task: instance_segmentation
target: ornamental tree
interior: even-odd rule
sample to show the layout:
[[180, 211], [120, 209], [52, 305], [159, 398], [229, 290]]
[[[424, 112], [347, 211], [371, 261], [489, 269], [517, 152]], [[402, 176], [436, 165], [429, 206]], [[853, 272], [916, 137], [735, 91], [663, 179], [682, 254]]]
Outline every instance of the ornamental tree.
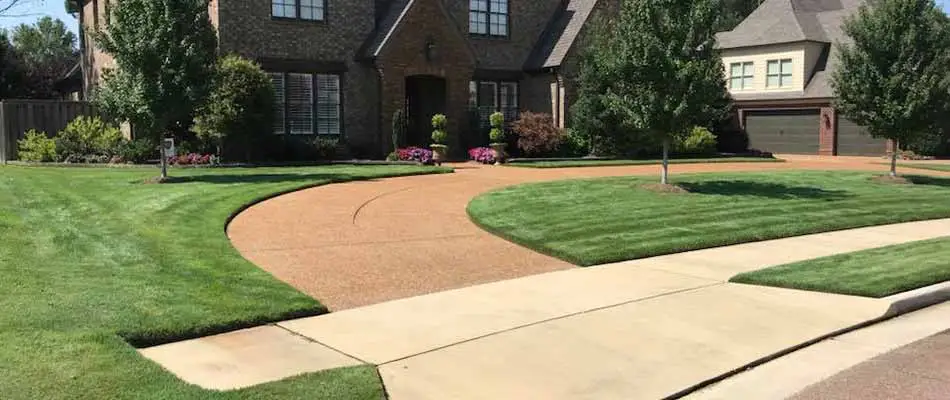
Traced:
[[669, 148], [677, 135], [682, 135], [695, 125], [702, 125], [721, 120], [731, 107], [724, 79], [724, 68], [715, 46], [715, 32], [721, 9], [721, 2], [717, 0], [629, 0], [621, 3], [619, 12], [614, 19], [606, 21], [610, 34], [599, 34], [594, 37], [589, 61], [598, 73], [598, 84], [603, 91], [599, 94], [583, 91], [587, 95], [600, 96], [598, 103], [605, 106], [608, 118], [616, 120], [620, 129], [613, 130], [613, 135], [645, 137], [660, 143], [663, 150], [661, 183], [668, 184]]
[[[169, 136], [187, 131], [194, 119], [196, 111], [208, 98], [215, 73], [217, 38], [208, 13], [208, 0], [123, 0], [116, 3], [106, 30], [96, 35], [97, 46], [115, 58], [117, 69], [107, 74], [95, 99], [102, 110], [117, 118], [132, 122], [136, 131], [152, 137]], [[163, 156], [163, 178], [166, 175]]]
[[20, 24], [12, 30], [10, 37], [11, 41], [25, 68], [26, 75], [25, 88], [25, 96], [30, 98], [45, 99], [57, 98], [60, 94], [56, 89], [56, 85], [75, 65], [79, 59], [76, 47], [77, 38], [75, 34], [68, 29], [63, 21], [49, 17], [43, 17], [33, 24]]
[[[898, 144], [914, 140], [937, 130], [940, 121], [950, 109], [950, 24], [947, 17], [935, 4], [933, 0], [872, 0], [860, 8], [854, 16], [845, 22], [844, 31], [850, 38], [849, 42], [837, 44], [840, 62], [833, 75], [832, 82], [836, 97], [835, 106], [840, 113], [852, 121], [867, 128], [872, 137], [889, 139]], [[896, 176], [897, 147], [891, 155], [890, 176]]]

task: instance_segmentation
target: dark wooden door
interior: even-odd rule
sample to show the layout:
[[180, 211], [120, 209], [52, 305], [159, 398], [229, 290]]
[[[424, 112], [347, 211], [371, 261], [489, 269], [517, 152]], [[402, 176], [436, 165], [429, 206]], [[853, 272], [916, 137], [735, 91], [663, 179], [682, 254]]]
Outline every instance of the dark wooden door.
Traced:
[[444, 79], [430, 76], [416, 76], [407, 78], [406, 82], [408, 131], [406, 140], [408, 145], [424, 147], [431, 144], [431, 134], [432, 130], [431, 119], [436, 114], [445, 113], [446, 107], [446, 83]]

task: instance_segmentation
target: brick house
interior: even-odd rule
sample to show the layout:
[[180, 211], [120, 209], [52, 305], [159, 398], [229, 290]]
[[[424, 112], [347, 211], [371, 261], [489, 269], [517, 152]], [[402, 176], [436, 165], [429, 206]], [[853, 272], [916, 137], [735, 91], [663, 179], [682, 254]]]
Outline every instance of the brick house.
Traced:
[[[235, 53], [257, 61], [273, 78], [278, 98], [278, 116], [274, 134], [342, 138], [356, 155], [379, 157], [391, 151], [392, 116], [399, 108], [406, 109], [410, 133], [402, 145], [428, 145], [431, 116], [439, 112], [448, 115], [452, 146], [457, 152], [487, 143], [487, 115], [500, 110], [513, 120], [521, 110], [549, 113], [561, 127], [575, 91], [573, 83], [585, 31], [595, 16], [617, 0], [210, 0], [210, 18], [217, 29], [221, 54]], [[112, 66], [109, 56], [91, 47], [91, 36], [83, 34], [86, 87], [92, 87], [100, 78], [102, 69]], [[85, 0], [81, 15], [83, 29], [88, 33], [103, 26], [109, 14], [109, 0]]]
[[838, 114], [832, 105], [834, 94], [830, 83], [832, 74], [838, 66], [837, 48], [833, 44], [849, 40], [842, 28], [843, 22], [861, 6], [863, 0], [765, 0], [756, 10], [732, 31], [719, 33], [717, 39], [724, 65], [726, 79], [737, 110], [740, 125], [749, 135], [751, 148], [779, 153], [830, 155], [882, 155], [890, 146], [883, 140], [871, 138], [864, 128]]

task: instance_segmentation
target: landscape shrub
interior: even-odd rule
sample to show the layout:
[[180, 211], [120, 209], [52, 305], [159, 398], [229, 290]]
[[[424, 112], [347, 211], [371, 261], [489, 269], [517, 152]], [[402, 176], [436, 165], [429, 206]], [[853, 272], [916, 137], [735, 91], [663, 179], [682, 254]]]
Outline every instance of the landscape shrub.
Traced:
[[473, 148], [468, 151], [469, 156], [471, 160], [481, 163], [486, 164], [492, 164], [496, 162], [493, 149], [486, 147], [476, 147], [478, 148]]
[[216, 68], [213, 87], [207, 102], [200, 109], [195, 121], [194, 129], [198, 139], [213, 146], [218, 154], [247, 161], [259, 156], [259, 141], [272, 134], [274, 121], [274, 91], [270, 77], [255, 62], [233, 55], [228, 55], [219, 60]]
[[432, 163], [433, 159], [433, 154], [431, 150], [417, 147], [400, 148], [397, 152], [399, 161], [411, 161], [426, 164]]
[[494, 144], [499, 143], [504, 143], [505, 139], [505, 118], [503, 113], [499, 112], [494, 112], [496, 113], [491, 114], [489, 118], [491, 129], [489, 133], [490, 142]]
[[24, 138], [18, 141], [18, 156], [20, 160], [30, 162], [52, 162], [57, 160], [57, 150], [56, 141], [48, 136], [45, 132], [40, 132], [35, 130], [31, 130], [26, 133]]
[[437, 114], [432, 117], [432, 126], [434, 129], [432, 133], [431, 137], [433, 144], [440, 145], [444, 145], [447, 141], [448, 137], [448, 133], [446, 131], [447, 121], [447, 117], [443, 114]]
[[679, 154], [700, 155], [705, 155], [714, 154], [717, 149], [717, 138], [712, 132], [705, 128], [696, 126], [686, 136], [678, 139], [674, 145], [674, 151]]
[[141, 138], [129, 141], [125, 141], [119, 145], [115, 154], [119, 158], [119, 162], [123, 162], [141, 164], [159, 158], [158, 144], [153, 140], [148, 138]]
[[566, 139], [564, 130], [556, 127], [550, 114], [527, 112], [523, 112], [517, 121], [515, 121], [512, 127], [513, 130], [518, 136], [517, 146], [527, 155], [532, 156], [539, 156], [548, 155], [556, 152], [561, 145]]
[[91, 117], [81, 116], [70, 122], [67, 126], [56, 138], [56, 147], [59, 161], [70, 163], [82, 162], [89, 163], [98, 163], [109, 162], [118, 152], [125, 139], [118, 127], [107, 123], [98, 117]]

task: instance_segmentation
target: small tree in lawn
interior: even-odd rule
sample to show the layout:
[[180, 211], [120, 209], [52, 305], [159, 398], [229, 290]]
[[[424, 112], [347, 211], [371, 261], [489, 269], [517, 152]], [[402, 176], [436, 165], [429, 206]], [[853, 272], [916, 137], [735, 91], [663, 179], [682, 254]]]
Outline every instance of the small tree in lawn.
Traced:
[[[208, 15], [208, 0], [123, 0], [115, 3], [106, 31], [96, 34], [96, 42], [101, 49], [114, 57], [118, 69], [106, 74], [96, 99], [102, 110], [114, 117], [132, 122], [137, 131], [154, 137], [169, 136], [187, 131], [193, 123], [196, 111], [207, 99], [215, 72], [217, 37]], [[162, 156], [162, 178], [167, 177], [165, 156]]]
[[216, 145], [219, 156], [224, 154], [226, 146], [238, 147], [238, 151], [230, 150], [229, 154], [242, 155], [245, 161], [251, 161], [254, 150], [261, 144], [259, 139], [271, 136], [274, 122], [274, 92], [271, 80], [265, 72], [254, 62], [235, 55], [230, 55], [219, 60], [213, 89], [207, 102], [201, 109], [196, 119], [194, 128], [199, 138]]
[[[937, 129], [937, 125], [950, 106], [950, 27], [947, 16], [930, 0], [874, 0], [860, 8], [854, 16], [845, 23], [844, 29], [853, 43], [838, 43], [840, 63], [833, 76], [832, 82], [836, 95], [835, 106], [841, 114], [856, 123], [866, 127], [872, 137], [890, 139], [897, 144], [908, 142]], [[896, 177], [897, 147], [891, 156], [890, 176]]]
[[662, 144], [663, 158], [661, 182], [667, 185], [669, 150], [675, 136], [684, 134], [695, 125], [706, 125], [709, 121], [720, 120], [730, 108], [729, 99], [726, 89], [722, 62], [715, 48], [714, 34], [722, 3], [717, 0], [629, 0], [623, 2], [616, 18], [608, 22], [611, 35], [596, 35], [593, 40], [591, 60], [596, 64], [601, 76], [604, 89], [602, 101], [611, 115], [615, 116], [621, 128], [613, 132], [617, 135], [639, 135], [644, 132], [648, 137]]

